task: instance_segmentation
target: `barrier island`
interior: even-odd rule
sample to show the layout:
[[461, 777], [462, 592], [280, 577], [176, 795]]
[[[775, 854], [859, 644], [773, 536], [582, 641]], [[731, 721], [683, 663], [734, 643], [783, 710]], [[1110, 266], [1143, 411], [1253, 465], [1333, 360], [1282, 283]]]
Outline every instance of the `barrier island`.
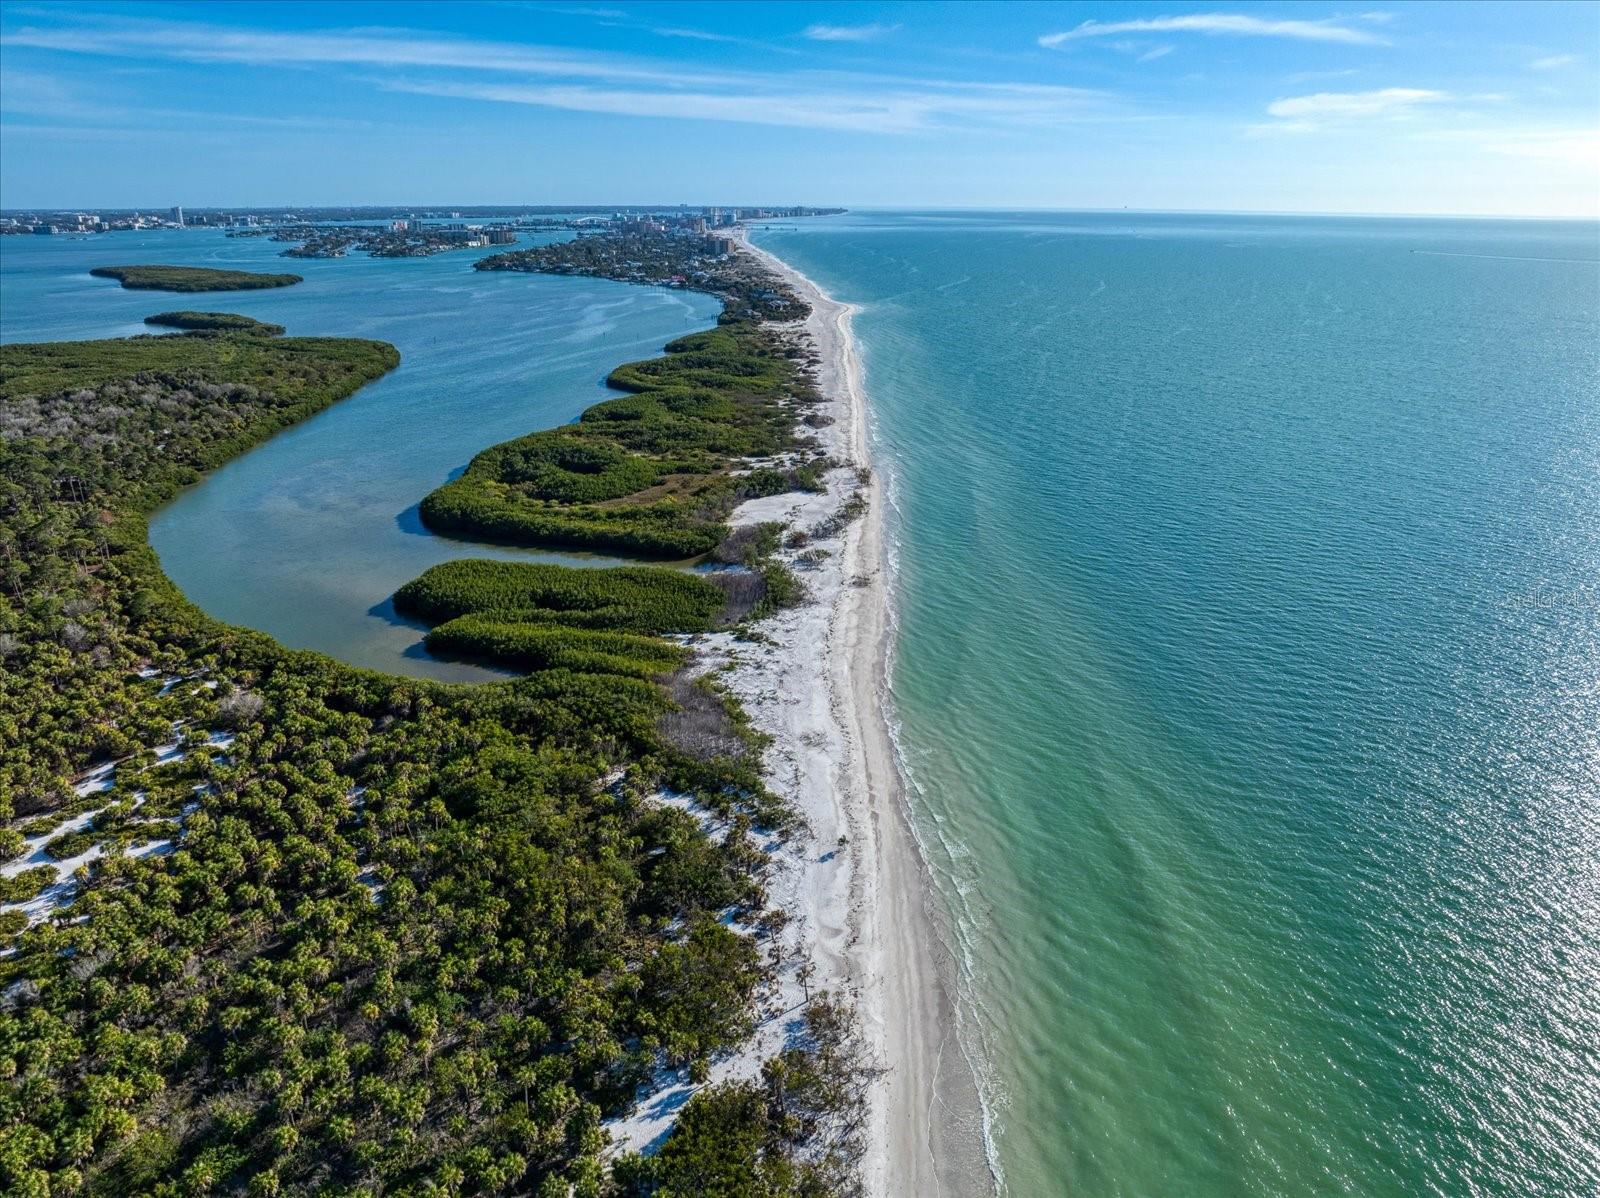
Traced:
[[88, 272], [93, 276], [119, 280], [124, 289], [181, 292], [231, 291], [276, 288], [301, 283], [304, 277], [294, 274], [264, 273], [196, 267], [161, 265], [95, 267]]
[[[146, 539], [149, 513], [209, 470], [395, 367], [396, 350], [378, 341], [264, 336], [213, 328], [175, 336], [0, 346], [0, 844], [0, 1190], [9, 1193], [485, 1193], [850, 1193], [866, 1083], [853, 1022], [824, 995], [808, 1003], [804, 1034], [749, 1079], [704, 1087], [684, 1106], [658, 1154], [605, 1160], [602, 1118], [625, 1110], [663, 1066], [697, 1075], [755, 1026], [754, 996], [774, 969], [758, 930], [781, 928], [767, 902], [757, 826], [784, 837], [795, 821], [761, 781], [757, 737], [724, 695], [680, 670], [685, 650], [662, 634], [719, 625], [774, 601], [760, 562], [772, 530], [724, 537], [723, 553], [754, 563], [729, 584], [646, 567], [596, 572], [466, 562], [437, 568], [406, 588], [404, 602], [462, 647], [517, 661], [527, 674], [502, 684], [451, 686], [363, 671], [206, 617], [168, 581]], [[657, 424], [670, 449], [582, 436], [548, 456], [514, 453], [513, 485], [543, 490], [538, 502], [608, 511], [582, 480], [652, 475], [654, 487], [731, 486], [738, 447], [787, 444], [776, 424], [804, 386], [774, 345], [753, 328], [730, 332], [707, 376], [669, 397], [706, 410], [686, 414], [656, 396], [631, 424]], [[720, 814], [720, 833], [654, 797], [668, 790]], [[707, 533], [698, 497], [662, 527]]]

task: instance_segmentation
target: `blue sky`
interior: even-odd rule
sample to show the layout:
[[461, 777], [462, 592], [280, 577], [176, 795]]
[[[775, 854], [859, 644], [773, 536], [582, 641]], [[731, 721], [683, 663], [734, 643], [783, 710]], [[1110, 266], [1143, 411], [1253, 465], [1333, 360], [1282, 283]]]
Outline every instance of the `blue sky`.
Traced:
[[1600, 4], [1520, 3], [1018, 4], [481, 3], [0, 3], [0, 204], [6, 207], [381, 203], [761, 203], [1548, 215], [1600, 215]]

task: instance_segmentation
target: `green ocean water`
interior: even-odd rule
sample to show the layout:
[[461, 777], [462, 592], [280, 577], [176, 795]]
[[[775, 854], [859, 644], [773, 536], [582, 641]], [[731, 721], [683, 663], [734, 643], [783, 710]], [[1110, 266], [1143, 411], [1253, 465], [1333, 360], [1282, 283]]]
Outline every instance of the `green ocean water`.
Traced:
[[1587, 224], [1105, 215], [869, 213], [756, 233], [757, 242], [856, 304], [878, 467], [889, 476], [898, 632], [892, 692], [919, 831], [952, 919], [966, 1039], [988, 1099], [995, 1164], [1013, 1195], [1593, 1195], [1600, 1190], [1600, 229]]

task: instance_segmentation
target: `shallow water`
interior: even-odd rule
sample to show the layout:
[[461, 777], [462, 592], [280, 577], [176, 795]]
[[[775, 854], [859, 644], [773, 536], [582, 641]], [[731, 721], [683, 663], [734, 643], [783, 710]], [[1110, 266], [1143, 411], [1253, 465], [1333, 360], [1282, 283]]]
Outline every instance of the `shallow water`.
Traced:
[[997, 1164], [1012, 1195], [1588, 1195], [1600, 1190], [1600, 237], [1594, 224], [930, 213], [848, 215], [754, 237], [844, 300], [856, 301], [879, 468], [890, 476], [899, 633], [893, 692], [918, 823], [959, 941], [966, 1040], [980, 1058]]
[[[451, 681], [499, 676], [477, 665], [433, 659], [420, 645], [424, 627], [396, 617], [388, 598], [399, 586], [438, 562], [471, 555], [607, 565], [614, 559], [487, 547], [434, 536], [421, 526], [415, 507], [428, 492], [459, 472], [479, 449], [566, 420], [611, 394], [602, 381], [619, 362], [656, 355], [668, 340], [713, 325], [719, 304], [708, 296], [594, 280], [471, 270], [479, 249], [413, 259], [292, 260], [277, 256], [283, 245], [263, 239], [229, 239], [217, 230], [105, 234], [89, 240], [17, 236], [0, 239], [0, 335], [6, 341], [77, 339], [149, 332], [142, 317], [171, 308], [234, 311], [286, 326], [288, 334], [369, 337], [393, 343], [403, 356], [400, 368], [219, 469], [154, 516], [150, 536], [167, 572], [193, 601], [215, 617], [269, 632], [286, 645], [324, 651], [353, 664]], [[87, 274], [90, 267], [143, 262], [300, 272], [306, 282], [271, 291], [186, 294], [129, 291]]]

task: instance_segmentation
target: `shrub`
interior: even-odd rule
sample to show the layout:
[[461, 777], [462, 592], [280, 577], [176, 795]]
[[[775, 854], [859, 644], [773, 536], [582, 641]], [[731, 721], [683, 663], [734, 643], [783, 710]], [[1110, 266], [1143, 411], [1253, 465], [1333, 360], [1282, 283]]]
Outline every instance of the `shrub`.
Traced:
[[25, 902], [34, 898], [48, 886], [55, 882], [57, 875], [54, 866], [40, 865], [7, 877], [0, 877], [0, 902], [11, 903]]
[[258, 720], [265, 706], [265, 701], [258, 695], [245, 691], [235, 691], [218, 701], [216, 712], [218, 722], [227, 728], [240, 729], [250, 726]]
[[768, 522], [759, 524], [742, 526], [731, 531], [716, 547], [715, 558], [725, 563], [753, 566], [776, 551], [779, 546], [781, 525]]

